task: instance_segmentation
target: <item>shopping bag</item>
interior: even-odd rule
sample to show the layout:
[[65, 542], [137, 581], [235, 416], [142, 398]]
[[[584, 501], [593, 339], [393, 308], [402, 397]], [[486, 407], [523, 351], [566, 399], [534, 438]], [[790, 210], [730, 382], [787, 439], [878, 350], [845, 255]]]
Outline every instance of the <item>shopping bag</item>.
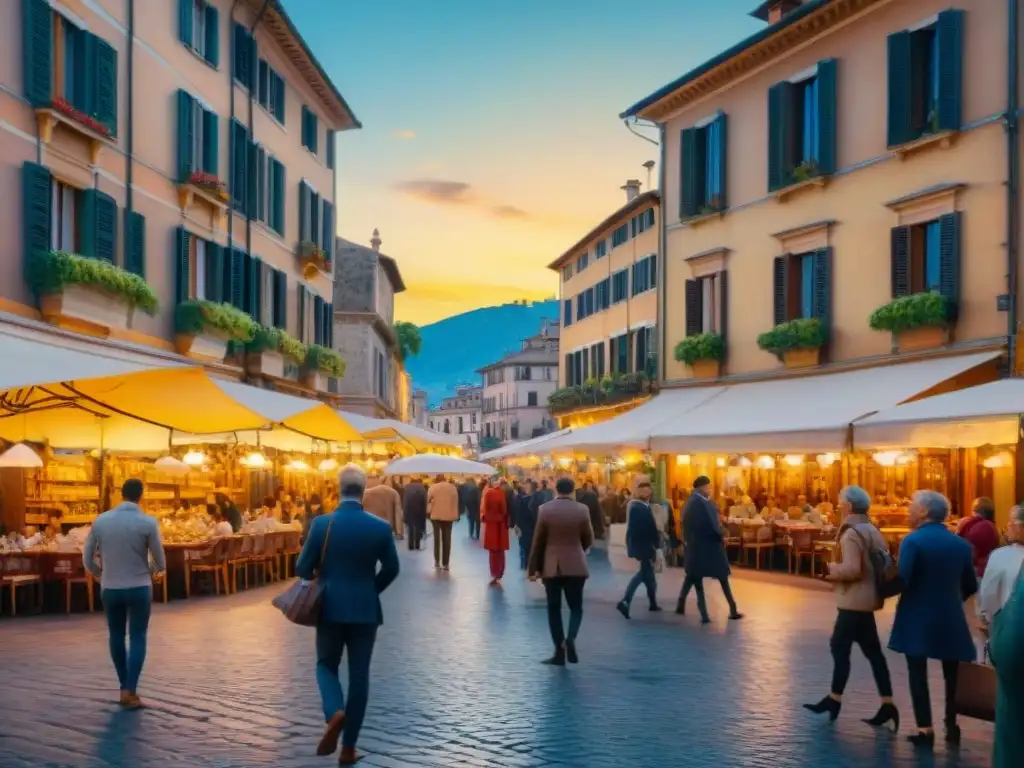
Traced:
[[995, 722], [996, 677], [994, 668], [987, 664], [987, 650], [983, 655], [983, 663], [960, 663], [958, 668], [957, 691], [954, 703], [954, 710], [959, 715], [989, 722]]
[[[289, 586], [281, 593], [272, 599], [272, 605], [280, 610], [289, 621], [302, 626], [316, 626], [319, 622], [322, 599], [324, 589], [321, 581], [318, 577], [315, 581], [298, 580]], [[329, 521], [321, 551], [320, 563], [317, 569], [322, 572], [324, 559], [330, 534], [333, 519]]]

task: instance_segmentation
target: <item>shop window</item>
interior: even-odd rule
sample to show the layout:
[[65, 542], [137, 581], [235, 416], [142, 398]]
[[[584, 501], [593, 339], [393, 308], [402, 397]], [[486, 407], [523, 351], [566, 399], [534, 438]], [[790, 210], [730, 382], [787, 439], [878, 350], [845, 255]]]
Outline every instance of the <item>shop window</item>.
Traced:
[[776, 84], [769, 89], [769, 169], [769, 190], [773, 191], [819, 176], [833, 174], [836, 169], [836, 112], [837, 64], [835, 59], [826, 59], [817, 63], [814, 73], [795, 82], [787, 81]]
[[680, 219], [685, 219], [725, 210], [726, 154], [727, 148], [726, 131], [727, 119], [725, 114], [720, 114], [705, 125], [682, 130], [681, 136], [682, 170], [681, 174]]
[[800, 318], [817, 318], [828, 328], [831, 315], [831, 248], [825, 248], [804, 254], [788, 254], [775, 259], [773, 272], [774, 294], [774, 320], [776, 325]]
[[946, 214], [935, 220], [908, 226], [895, 227], [892, 232], [892, 290], [894, 298], [916, 293], [935, 291], [954, 301], [958, 299], [960, 256], [960, 213]]

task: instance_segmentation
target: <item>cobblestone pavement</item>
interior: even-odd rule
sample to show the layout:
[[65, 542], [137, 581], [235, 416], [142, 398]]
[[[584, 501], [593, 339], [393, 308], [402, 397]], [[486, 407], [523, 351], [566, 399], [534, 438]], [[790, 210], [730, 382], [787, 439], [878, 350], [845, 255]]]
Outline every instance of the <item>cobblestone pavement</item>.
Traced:
[[[627, 566], [595, 552], [577, 667], [549, 668], [537, 662], [549, 653], [542, 588], [521, 581], [516, 549], [509, 553], [509, 573], [504, 590], [488, 589], [485, 553], [465, 540], [465, 526], [457, 526], [451, 574], [434, 574], [431, 554], [402, 552], [402, 574], [385, 596], [385, 621], [374, 657], [370, 707], [360, 744], [368, 767], [468, 766], [504, 768], [629, 766], [639, 768], [757, 768], [885, 766], [988, 766], [992, 727], [967, 720], [959, 754], [937, 746], [934, 758], [916, 758], [904, 739], [871, 729], [858, 719], [872, 715], [877, 704], [866, 661], [857, 655], [841, 718], [833, 726], [801, 710], [800, 703], [818, 699], [827, 689], [830, 672], [828, 637], [835, 609], [828, 592], [796, 585], [787, 577], [737, 576], [734, 588], [747, 619], [730, 623], [717, 585], [707, 585], [715, 623], [701, 628], [696, 616], [650, 615], [640, 592], [631, 623], [617, 615], [613, 604], [628, 577]], [[123, 713], [112, 702], [116, 692], [101, 614], [0, 620], [0, 768], [174, 768], [314, 767], [333, 763], [312, 754], [322, 726], [315, 683], [312, 630], [291, 626], [268, 604], [279, 585], [224, 598], [199, 598], [156, 606], [141, 691], [149, 709]], [[906, 733], [912, 724], [905, 666], [901, 658], [889, 655]], [[662, 580], [665, 606], [671, 606], [681, 577], [671, 570]], [[941, 686], [936, 675], [931, 686], [937, 703]], [[881, 621], [887, 638], [891, 614]]]

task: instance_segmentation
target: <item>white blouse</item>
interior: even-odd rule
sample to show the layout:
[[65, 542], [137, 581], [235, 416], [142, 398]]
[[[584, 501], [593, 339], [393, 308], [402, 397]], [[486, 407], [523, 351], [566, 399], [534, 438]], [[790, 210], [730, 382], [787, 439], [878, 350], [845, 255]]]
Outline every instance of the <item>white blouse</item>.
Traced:
[[978, 616], [984, 624], [990, 624], [994, 616], [1010, 598], [1024, 566], [1024, 544], [1011, 544], [994, 550], [989, 557], [980, 586], [977, 603]]

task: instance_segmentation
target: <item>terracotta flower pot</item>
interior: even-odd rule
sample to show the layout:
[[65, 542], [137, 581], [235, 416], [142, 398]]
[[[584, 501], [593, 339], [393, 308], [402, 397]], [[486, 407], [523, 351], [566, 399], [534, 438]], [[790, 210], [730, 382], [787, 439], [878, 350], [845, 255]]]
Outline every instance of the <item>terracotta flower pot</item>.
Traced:
[[719, 361], [713, 359], [695, 360], [690, 366], [693, 378], [703, 379], [706, 378], [718, 378], [721, 374], [721, 365]]
[[198, 334], [177, 334], [175, 339], [176, 349], [182, 355], [204, 360], [208, 360], [221, 362], [225, 358], [229, 341], [225, 336], [209, 332]]
[[113, 328], [130, 329], [135, 308], [119, 296], [95, 287], [80, 285], [67, 285], [61, 293], [47, 294], [40, 297], [40, 308], [42, 316], [47, 322], [64, 327], [80, 326], [108, 332]]
[[300, 383], [305, 387], [314, 391], [319, 391], [325, 388], [324, 386], [325, 376], [323, 372], [317, 369], [303, 369], [301, 372]]
[[820, 364], [820, 356], [821, 352], [820, 348], [815, 348], [811, 349], [806, 349], [788, 350], [783, 353], [783, 362], [787, 368], [799, 368], [816, 366]]
[[250, 374], [266, 376], [276, 378], [284, 378], [284, 356], [279, 352], [268, 350], [260, 352], [249, 352], [246, 357], [246, 368]]
[[902, 331], [894, 335], [895, 344], [899, 352], [908, 352], [939, 347], [948, 343], [950, 334], [949, 328], [940, 326], [922, 327]]

